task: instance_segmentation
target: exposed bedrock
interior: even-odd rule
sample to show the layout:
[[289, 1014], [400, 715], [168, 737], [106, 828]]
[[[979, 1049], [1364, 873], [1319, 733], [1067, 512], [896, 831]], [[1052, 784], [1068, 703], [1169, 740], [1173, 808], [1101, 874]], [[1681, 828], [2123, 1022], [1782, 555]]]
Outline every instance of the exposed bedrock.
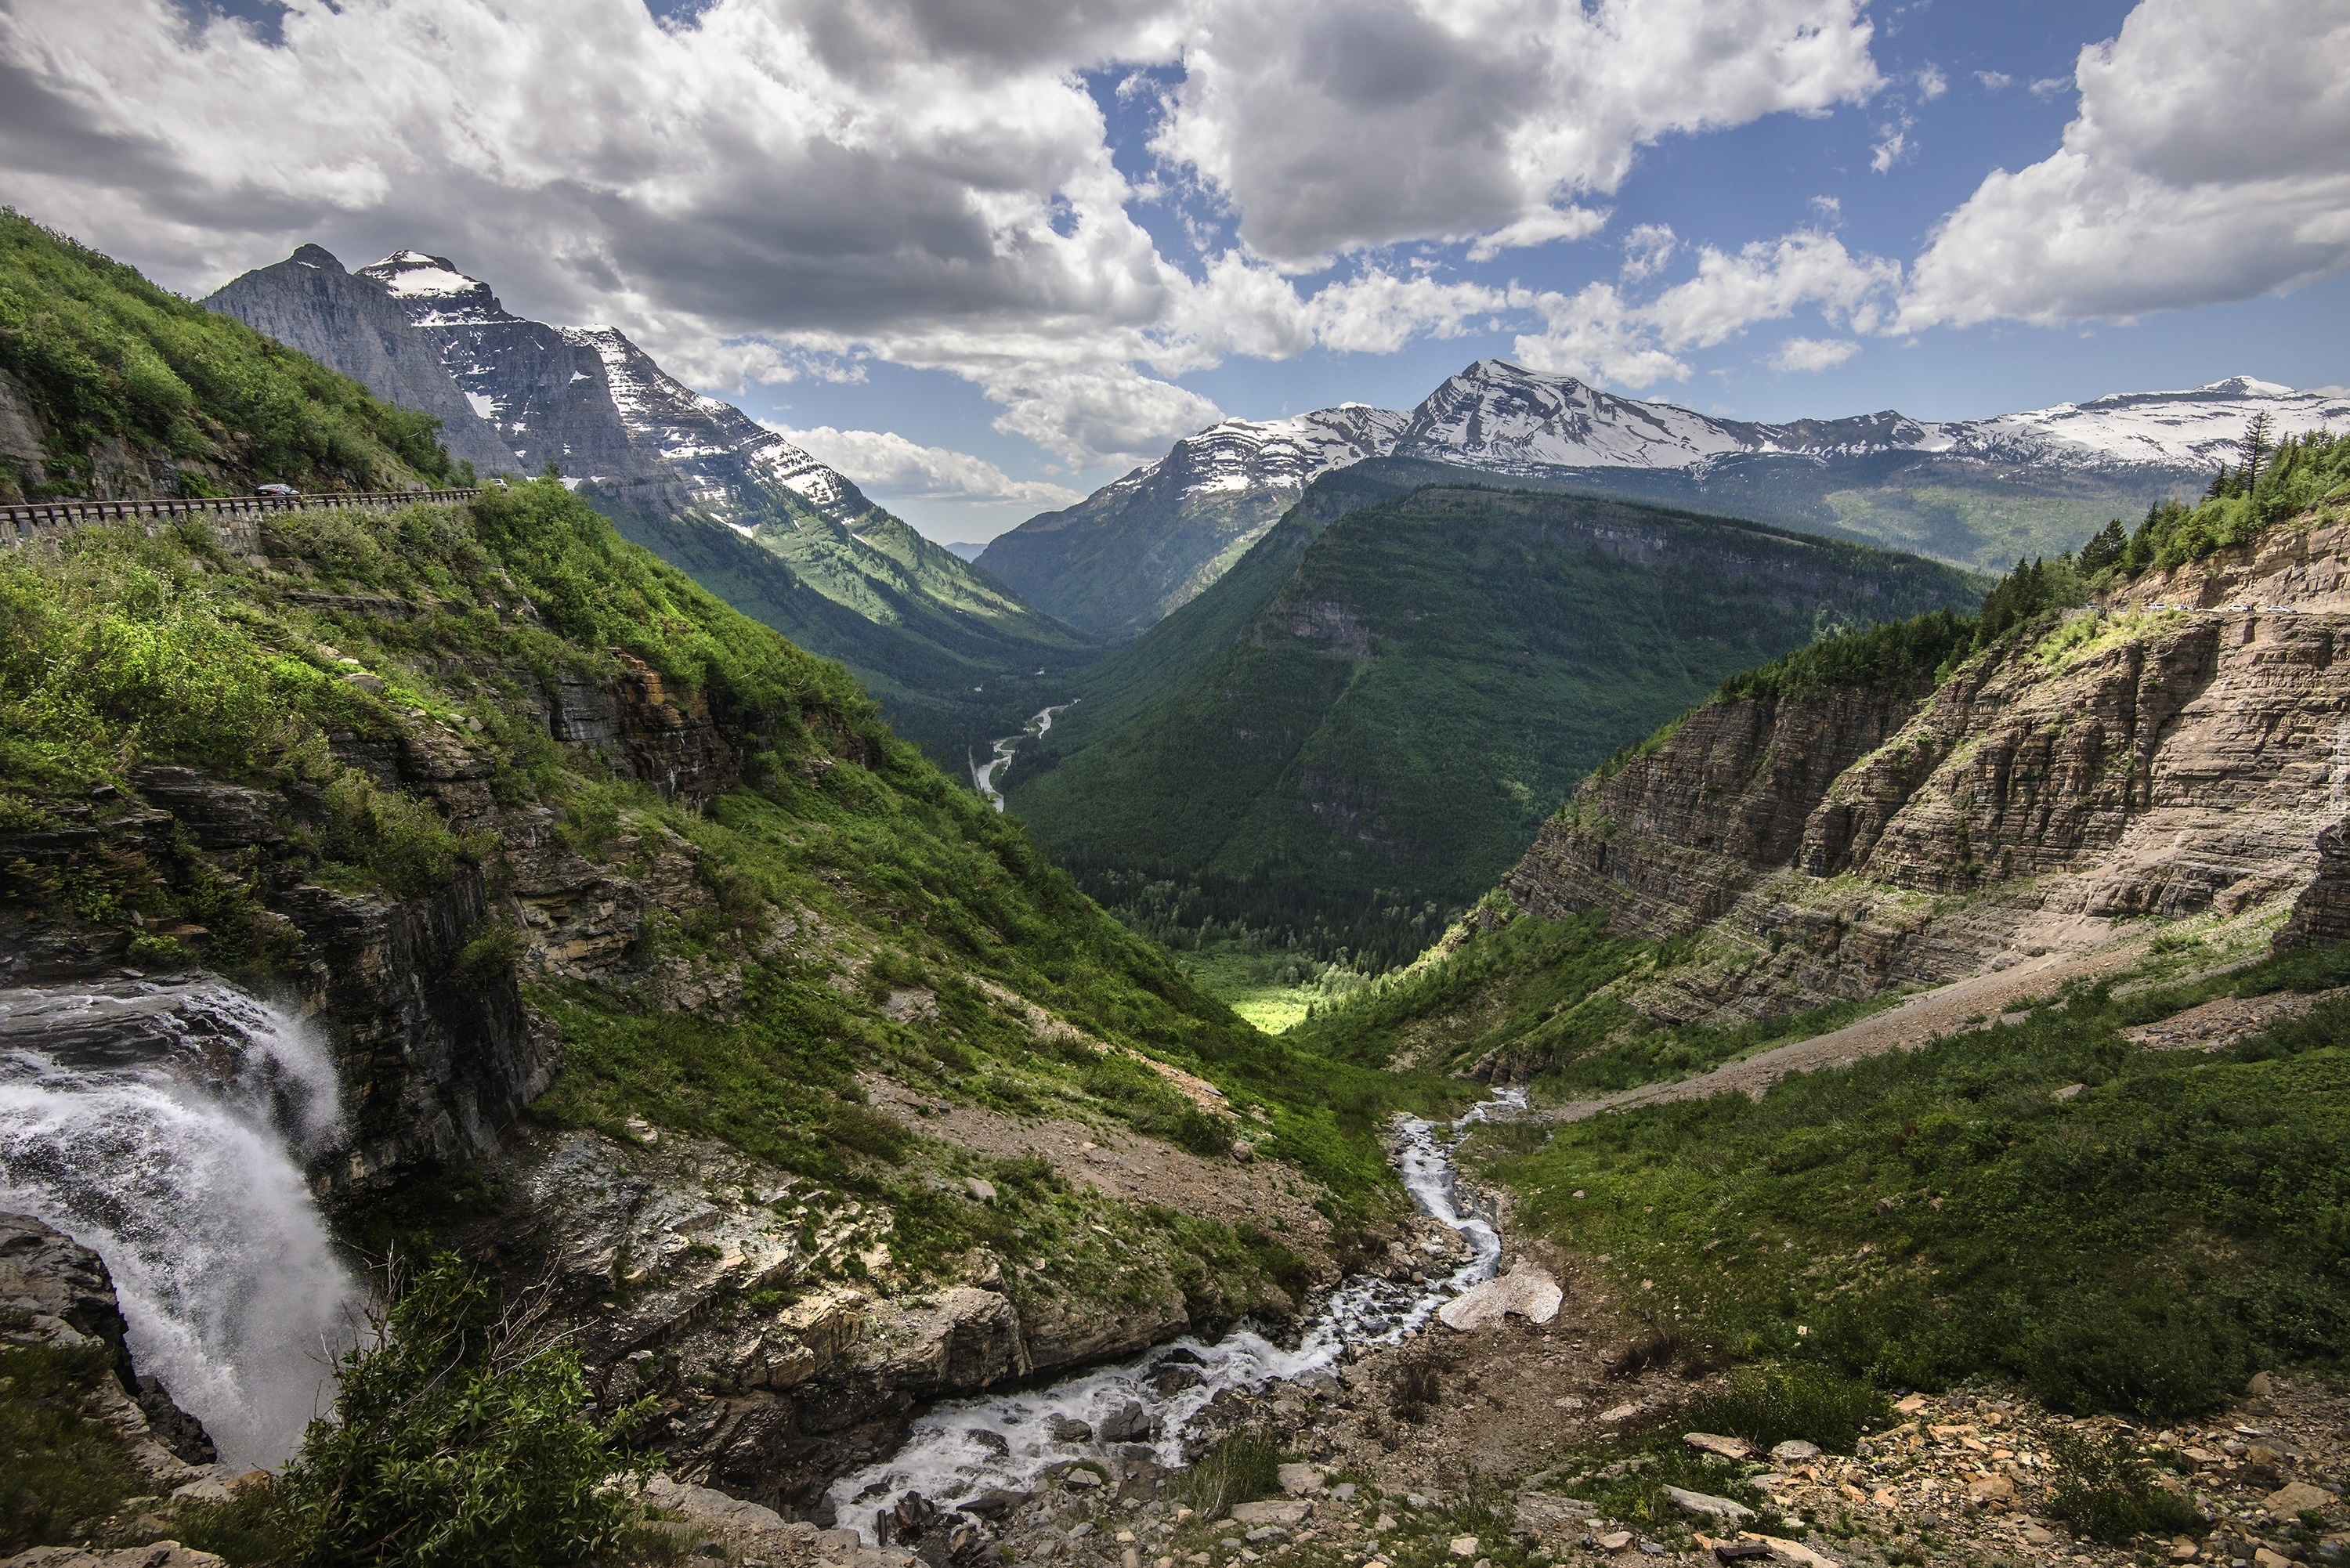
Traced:
[[2299, 528], [2133, 588], [2101, 618], [1977, 657], [1926, 697], [1855, 687], [1707, 706], [1612, 775], [1586, 782], [1502, 886], [1518, 909], [1550, 918], [1606, 907], [1622, 933], [1669, 940], [1711, 925], [1710, 940], [1746, 957], [1684, 969], [1634, 998], [1643, 1010], [1668, 1020], [1747, 1018], [1907, 983], [1939, 983], [2052, 950], [2102, 940], [2120, 917], [2237, 911], [2300, 895], [2284, 942], [2350, 936], [2350, 887], [2336, 831], [2350, 779], [2350, 607], [2342, 602], [2350, 527]]

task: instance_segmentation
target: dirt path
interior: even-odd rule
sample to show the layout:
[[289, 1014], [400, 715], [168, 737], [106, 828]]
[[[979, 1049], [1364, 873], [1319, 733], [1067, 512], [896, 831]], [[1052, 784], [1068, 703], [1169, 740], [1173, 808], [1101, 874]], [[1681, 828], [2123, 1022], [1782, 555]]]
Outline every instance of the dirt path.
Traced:
[[1773, 1049], [1686, 1079], [1642, 1085], [1546, 1109], [1544, 1118], [1570, 1122], [1635, 1106], [1702, 1098], [1738, 1089], [1759, 1100], [1770, 1085], [1787, 1075], [1844, 1065], [1897, 1049], [1912, 1049], [1962, 1029], [1978, 1017], [1997, 1015], [2015, 1002], [2052, 992], [2065, 982], [2124, 971], [2143, 961], [2148, 950], [2145, 941], [2134, 940], [2089, 950], [2061, 950], [1914, 995], [1896, 1006], [1835, 1031]]

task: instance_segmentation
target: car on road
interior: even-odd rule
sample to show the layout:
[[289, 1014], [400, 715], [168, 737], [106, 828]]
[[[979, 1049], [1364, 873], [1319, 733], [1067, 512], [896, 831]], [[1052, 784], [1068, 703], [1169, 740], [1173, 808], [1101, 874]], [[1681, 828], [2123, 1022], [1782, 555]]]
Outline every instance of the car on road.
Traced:
[[255, 492], [255, 495], [267, 496], [298, 497], [300, 493], [290, 485], [279, 483], [271, 483], [259, 485]]

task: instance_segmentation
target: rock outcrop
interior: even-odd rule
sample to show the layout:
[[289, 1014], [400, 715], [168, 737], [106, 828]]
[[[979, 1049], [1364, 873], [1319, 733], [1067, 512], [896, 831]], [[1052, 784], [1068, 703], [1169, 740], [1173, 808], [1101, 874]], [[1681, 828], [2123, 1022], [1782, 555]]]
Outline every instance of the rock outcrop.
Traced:
[[2345, 824], [2338, 822], [2318, 836], [2318, 867], [2315, 876], [2297, 898], [2289, 919], [2274, 940], [2278, 949], [2321, 946], [2350, 941], [2350, 836], [2345, 836]]
[[1699, 710], [1613, 775], [1587, 782], [1502, 886], [1516, 908], [1549, 918], [1605, 907], [1618, 931], [1663, 940], [1706, 929], [1714, 953], [1632, 991], [1634, 1004], [1662, 1021], [1735, 1021], [1910, 983], [1937, 984], [2108, 936], [2117, 918], [2239, 912], [2296, 898], [2281, 943], [2337, 940], [2350, 934], [2350, 881], [2340, 829], [2350, 777], [2350, 524], [2303, 522], [2130, 588], [2033, 640], [2007, 642], [1968, 661], [1925, 698], [1846, 688], [1768, 703], [1727, 701]]
[[153, 1377], [139, 1374], [126, 1341], [126, 1327], [106, 1265], [99, 1256], [36, 1218], [0, 1212], [0, 1344], [41, 1345], [66, 1350], [93, 1345], [102, 1350], [109, 1375], [95, 1379], [85, 1394], [85, 1407], [114, 1430], [134, 1462], [158, 1483], [175, 1486], [192, 1480], [216, 1458], [212, 1443], [198, 1419], [179, 1408]]
[[1605, 904], [1617, 930], [1661, 940], [1680, 935], [1722, 914], [1757, 878], [1795, 859], [1813, 810], [1846, 769], [1902, 726], [1917, 704], [1917, 693], [1866, 687], [1828, 687], [1797, 696], [1721, 701], [1692, 711], [1660, 748], [1631, 757], [1619, 771], [1586, 781], [1569, 805], [1545, 823], [1534, 846], [1502, 886], [1521, 909], [1549, 919]]

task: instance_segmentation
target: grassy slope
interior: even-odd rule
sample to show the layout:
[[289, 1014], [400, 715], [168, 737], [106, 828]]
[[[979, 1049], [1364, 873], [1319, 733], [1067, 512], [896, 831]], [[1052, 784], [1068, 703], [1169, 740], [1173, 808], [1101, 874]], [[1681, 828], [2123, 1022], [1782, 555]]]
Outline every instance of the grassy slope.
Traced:
[[[843, 670], [791, 647], [633, 545], [558, 486], [544, 482], [460, 509], [417, 507], [391, 518], [323, 513], [287, 517], [279, 545], [309, 573], [260, 572], [220, 554], [199, 526], [149, 540], [132, 531], [85, 533], [63, 554], [0, 559], [0, 817], [11, 831], [86, 812], [87, 791], [152, 759], [314, 792], [320, 814], [296, 833], [291, 871], [338, 885], [416, 892], [497, 846], [457, 836], [425, 805], [373, 788], [327, 749], [328, 730], [387, 741], [415, 723], [479, 722], [503, 803], [554, 805], [573, 842], [621, 869], [666, 834], [693, 846], [718, 909], [657, 926], [643, 961], [741, 971], [743, 1004], [681, 1016], [626, 991], [553, 988], [540, 999], [565, 1024], [571, 1066], [544, 1104], [546, 1115], [615, 1128], [630, 1113], [720, 1137], [806, 1173], [911, 1202], [908, 1255], [940, 1256], [945, 1233], [911, 1170], [931, 1160], [857, 1106], [856, 1071], [879, 1070], [1009, 1109], [1112, 1116], [1156, 1136], [1222, 1147], [1237, 1128], [1204, 1123], [1147, 1071], [1083, 1050], [1049, 1050], [985, 999], [991, 982], [1049, 1007], [1099, 1038], [1207, 1075], [1272, 1118], [1266, 1151], [1313, 1172], [1347, 1206], [1386, 1202], [1375, 1122], [1405, 1085], [1324, 1064], [1264, 1038], [1192, 990], [1162, 954], [1097, 911], [1006, 822], [891, 735]], [[529, 680], [557, 670], [613, 673], [617, 649], [647, 661], [681, 691], [699, 691], [735, 734], [764, 737], [745, 787], [699, 814], [602, 774], [591, 755], [558, 750], [527, 715]], [[160, 869], [140, 862], [12, 883], [11, 892], [95, 926], [202, 924], [206, 962], [265, 975], [273, 961], [264, 867], [189, 863]], [[406, 622], [307, 607], [292, 596], [324, 588], [398, 595], [431, 607]], [[938, 992], [939, 1021], [891, 1021], [883, 1002], [904, 984]], [[359, 659], [388, 683], [380, 696], [347, 683], [321, 644]], [[815, 949], [769, 940], [779, 918], [829, 933]], [[499, 612], [519, 591], [537, 611], [536, 622]]]
[[[1024, 609], [1008, 626], [949, 609], [917, 588], [897, 586], [905, 572], [893, 559], [874, 578], [858, 577], [855, 595], [824, 591], [840, 571], [812, 572], [805, 556], [764, 547], [696, 513], [631, 504], [624, 491], [602, 486], [587, 494], [627, 538], [651, 550], [737, 608], [792, 640], [848, 665], [880, 703], [892, 727], [952, 771], [966, 753], [1018, 726], [1057, 684], [1034, 677], [1035, 670], [1062, 668], [1089, 651], [1066, 631]], [[836, 525], [816, 518], [806, 525], [831, 536]], [[868, 557], [879, 553], [851, 545]], [[778, 530], [762, 529], [763, 541]]]
[[[1256, 885], [1258, 925], [1285, 904], [1326, 910], [1365, 905], [1432, 937], [1426, 904], [1461, 904], [1493, 881], [1586, 768], [1741, 669], [1809, 640], [1824, 618], [1874, 618], [1972, 598], [1971, 581], [1944, 566], [1745, 524], [1613, 503], [1503, 492], [1438, 490], [1356, 511], [1319, 530], [1299, 516], [1279, 524], [1226, 579], [1094, 676], [1099, 708], [1068, 722], [1068, 739], [1014, 769], [1012, 802], [1055, 850], [1080, 867]], [[1593, 524], [1661, 531], [1675, 543], [1654, 566], [1593, 547]], [[1355, 658], [1331, 635], [1291, 631], [1316, 606], [1342, 606], [1371, 657]], [[1721, 569], [1723, 556], [1768, 562], [1767, 571], [1744, 577]], [[1356, 939], [1418, 947], [1409, 929]]]
[[1525, 1221], [1590, 1254], [1607, 1254], [1661, 1319], [1738, 1355], [1814, 1360], [1891, 1386], [1937, 1386], [1985, 1372], [2019, 1381], [2058, 1409], [2118, 1408], [2165, 1418], [2225, 1404], [2256, 1367], [2286, 1362], [2339, 1366], [2350, 1328], [2350, 1007], [2338, 1001], [2218, 1056], [2145, 1052], [2117, 1033], [2219, 994], [2325, 988], [2350, 979], [2350, 956], [2339, 950], [2282, 959], [2217, 981], [2113, 998], [2104, 986], [2035, 1010], [2028, 1020], [1781, 1083], [1759, 1104], [1739, 1093], [1565, 1126], [1540, 1146], [1498, 1159], [1492, 1172], [1521, 1193]]
[[255, 482], [282, 481], [310, 490], [401, 488], [447, 480], [448, 462], [435, 441], [438, 420], [376, 400], [359, 385], [227, 318], [157, 288], [134, 271], [7, 212], [0, 213], [0, 368], [25, 390], [45, 437], [38, 475], [23, 461], [0, 459], [0, 501], [90, 493], [97, 480], [94, 448], [117, 440], [178, 483], [166, 492], [200, 495], [249, 490]]

